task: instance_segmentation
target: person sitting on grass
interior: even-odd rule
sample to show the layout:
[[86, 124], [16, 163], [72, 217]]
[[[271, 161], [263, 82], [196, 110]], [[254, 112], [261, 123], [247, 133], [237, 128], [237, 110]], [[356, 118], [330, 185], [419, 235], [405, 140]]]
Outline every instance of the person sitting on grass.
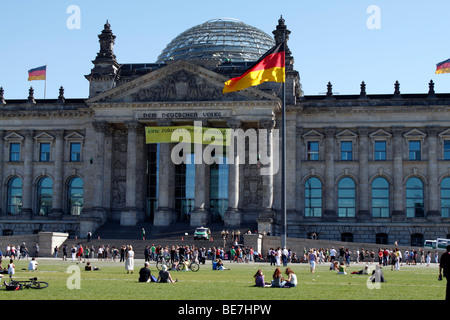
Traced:
[[33, 256], [32, 260], [30, 260], [28, 268], [28, 270], [35, 271], [33, 270], [37, 270], [38, 263], [34, 257]]
[[223, 264], [223, 261], [220, 259], [218, 259], [217, 264], [217, 270], [229, 270], [231, 269], [227, 269]]
[[339, 266], [338, 274], [342, 274], [346, 275], [347, 274], [346, 269], [346, 267], [343, 261], [342, 261]]
[[174, 283], [178, 281], [177, 279], [175, 280], [173, 280], [169, 271], [166, 265], [163, 265], [162, 269], [159, 273], [157, 281], [159, 283]]
[[96, 271], [100, 270], [100, 269], [91, 265], [90, 262], [87, 262], [85, 267], [85, 271]]
[[140, 269], [139, 274], [140, 275], [138, 279], [139, 282], [150, 282], [151, 280], [151, 272], [149, 268], [149, 264], [150, 263], [146, 262], [144, 263], [144, 267]]
[[280, 288], [284, 287], [285, 283], [285, 281], [282, 277], [280, 268], [276, 268], [274, 272], [273, 277], [271, 284], [272, 287], [276, 287]]
[[296, 287], [297, 283], [297, 277], [295, 273], [289, 268], [286, 268], [285, 273], [288, 277], [287, 281], [285, 282], [285, 286], [290, 287]]

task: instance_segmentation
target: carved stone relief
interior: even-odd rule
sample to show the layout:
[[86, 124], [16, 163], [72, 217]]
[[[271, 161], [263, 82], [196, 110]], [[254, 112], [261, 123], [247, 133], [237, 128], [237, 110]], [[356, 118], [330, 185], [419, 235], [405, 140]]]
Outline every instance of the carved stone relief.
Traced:
[[132, 95], [134, 101], [144, 102], [165, 101], [205, 101], [220, 100], [222, 97], [222, 88], [214, 85], [197, 75], [186, 71], [187, 70], [181, 70], [162, 79], [159, 83], [148, 88], [142, 89]]

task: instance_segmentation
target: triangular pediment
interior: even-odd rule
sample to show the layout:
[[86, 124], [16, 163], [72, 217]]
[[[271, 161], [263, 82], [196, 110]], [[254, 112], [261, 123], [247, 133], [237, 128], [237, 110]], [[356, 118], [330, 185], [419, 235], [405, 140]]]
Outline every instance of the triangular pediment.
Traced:
[[325, 136], [324, 135], [317, 131], [313, 129], [304, 134], [302, 136], [303, 139], [321, 139]]
[[270, 100], [275, 101], [279, 99], [272, 95], [251, 87], [241, 91], [222, 94], [224, 83], [228, 79], [221, 75], [198, 65], [187, 61], [176, 61], [161, 68], [146, 74], [129, 82], [120, 85], [88, 100], [87, 104], [100, 103], [111, 103], [174, 102], [207, 101], [241, 101]]
[[443, 138], [448, 138], [446, 139], [450, 138], [450, 129], [448, 129], [444, 131], [439, 134], [440, 137]]
[[25, 138], [21, 135], [15, 132], [11, 132], [13, 133], [10, 133], [3, 138], [5, 141], [16, 140], [14, 141], [22, 140]]
[[417, 129], [413, 129], [404, 134], [405, 139], [406, 138], [422, 138], [426, 137], [426, 133], [423, 132]]
[[382, 129], [379, 129], [369, 135], [373, 139], [387, 139], [392, 137], [392, 134]]
[[336, 135], [336, 138], [355, 138], [359, 137], [353, 132], [347, 129], [344, 130], [340, 132], [340, 133]]

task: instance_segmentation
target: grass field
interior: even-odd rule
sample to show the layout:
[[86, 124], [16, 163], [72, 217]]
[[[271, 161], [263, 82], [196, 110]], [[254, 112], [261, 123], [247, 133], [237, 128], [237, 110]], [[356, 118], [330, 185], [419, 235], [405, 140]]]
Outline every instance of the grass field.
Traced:
[[[445, 288], [446, 280], [438, 281], [438, 268], [435, 263], [428, 267], [424, 265], [408, 266], [403, 265], [399, 271], [391, 271], [390, 267], [383, 268], [386, 281], [379, 289], [367, 287], [367, 276], [349, 274], [363, 268], [362, 264], [351, 264], [347, 271], [348, 275], [338, 275], [336, 271], [330, 271], [328, 264], [317, 266], [315, 274], [312, 275], [307, 264], [290, 264], [289, 266], [298, 276], [299, 285], [294, 288], [253, 288], [254, 281], [253, 276], [258, 268], [263, 270], [267, 281], [269, 281], [275, 268], [267, 263], [242, 263], [238, 264], [225, 262], [225, 266], [231, 270], [221, 271], [212, 270], [211, 261], [201, 266], [199, 272], [172, 271], [172, 276], [179, 281], [175, 284], [141, 283], [137, 282], [139, 270], [143, 264], [143, 260], [136, 260], [134, 274], [126, 274], [124, 263], [92, 260], [91, 264], [100, 268], [100, 271], [84, 271], [84, 265], [58, 259], [43, 258], [39, 260], [39, 271], [27, 271], [28, 260], [15, 261], [16, 271], [14, 279], [23, 280], [35, 277], [50, 284], [48, 288], [39, 290], [6, 291], [4, 287], [0, 288], [0, 300], [7, 300], [206, 300], [348, 300], [443, 300], [445, 296]], [[68, 285], [75, 285], [77, 273], [67, 272], [71, 267], [79, 272], [79, 289], [69, 289]], [[150, 266], [153, 275], [157, 276], [157, 270], [153, 262]], [[3, 260], [3, 266], [7, 265], [7, 261]], [[3, 276], [8, 281], [8, 275]]]

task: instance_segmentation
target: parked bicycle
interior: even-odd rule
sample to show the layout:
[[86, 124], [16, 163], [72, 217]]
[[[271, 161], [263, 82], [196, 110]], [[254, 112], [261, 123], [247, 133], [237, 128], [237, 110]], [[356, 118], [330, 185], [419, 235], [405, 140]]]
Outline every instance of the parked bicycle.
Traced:
[[37, 281], [36, 277], [32, 278], [28, 279], [30, 280], [20, 281], [14, 280], [10, 277], [10, 281], [8, 284], [5, 279], [3, 286], [5, 286], [7, 291], [8, 290], [14, 290], [14, 291], [23, 289], [23, 288], [27, 289], [31, 288], [32, 289], [41, 289], [46, 288], [50, 285], [46, 282], [42, 281]]

